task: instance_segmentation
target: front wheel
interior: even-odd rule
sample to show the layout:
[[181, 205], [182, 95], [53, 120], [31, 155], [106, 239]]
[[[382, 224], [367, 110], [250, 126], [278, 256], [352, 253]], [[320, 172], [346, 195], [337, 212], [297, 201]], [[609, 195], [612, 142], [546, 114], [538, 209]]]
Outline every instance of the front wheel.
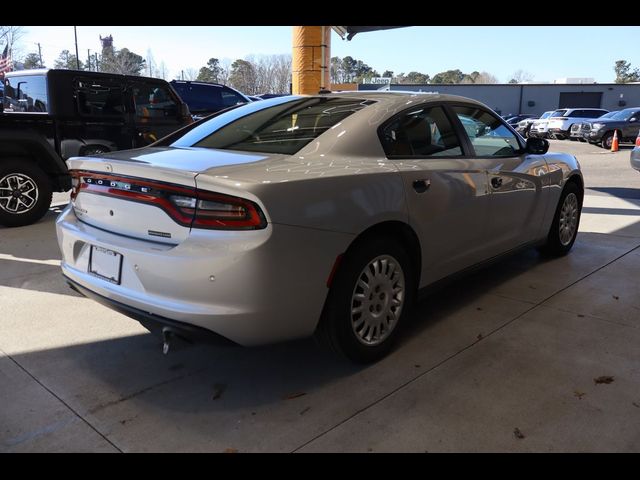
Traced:
[[27, 160], [13, 159], [9, 160], [0, 160], [0, 224], [9, 227], [17, 227], [32, 224], [41, 218], [47, 212], [52, 200], [52, 190], [51, 183], [48, 177], [38, 166]]
[[545, 244], [538, 249], [543, 253], [553, 256], [562, 256], [567, 254], [573, 246], [577, 235], [579, 224], [582, 205], [582, 196], [577, 185], [573, 182], [566, 183], [566, 185], [560, 197], [554, 218]]
[[355, 362], [366, 363], [378, 360], [389, 352], [397, 336], [400, 326], [412, 303], [415, 289], [415, 277], [410, 259], [403, 246], [393, 239], [373, 238], [353, 249], [343, 260], [329, 293], [316, 335], [322, 342]]
[[611, 148], [613, 141], [614, 133], [612, 132], [607, 132], [602, 138], [601, 144], [602, 148], [607, 149], [611, 149]]

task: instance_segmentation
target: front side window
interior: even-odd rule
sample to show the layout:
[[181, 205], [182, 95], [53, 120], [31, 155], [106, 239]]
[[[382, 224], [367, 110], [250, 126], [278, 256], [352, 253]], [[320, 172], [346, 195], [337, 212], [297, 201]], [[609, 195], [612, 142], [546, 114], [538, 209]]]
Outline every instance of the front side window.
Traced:
[[462, 155], [460, 142], [441, 106], [413, 110], [395, 119], [382, 130], [382, 141], [385, 152], [388, 157], [404, 157], [408, 156], [417, 157], [455, 156]]
[[522, 148], [516, 137], [504, 124], [501, 120], [483, 109], [471, 106], [453, 106], [452, 108], [460, 120], [474, 148], [476, 155], [490, 157], [507, 157], [517, 155]]
[[47, 83], [45, 75], [22, 75], [20, 76], [13, 76], [5, 78], [4, 109], [5, 112], [37, 112], [42, 113], [48, 111], [48, 106]]
[[170, 145], [176, 147], [198, 147], [268, 153], [294, 154], [310, 142], [354, 113], [374, 102], [355, 98], [313, 97], [285, 101], [276, 105], [264, 107], [258, 102], [244, 106], [216, 117], [191, 130]]
[[176, 101], [170, 91], [165, 87], [154, 84], [137, 84], [133, 86], [133, 92], [136, 116], [145, 119], [160, 117], [175, 117], [178, 113], [178, 106]]
[[122, 86], [109, 84], [90, 80], [78, 80], [75, 84], [74, 88], [78, 106], [78, 110], [81, 115], [94, 116], [120, 116], [124, 114], [125, 110]]

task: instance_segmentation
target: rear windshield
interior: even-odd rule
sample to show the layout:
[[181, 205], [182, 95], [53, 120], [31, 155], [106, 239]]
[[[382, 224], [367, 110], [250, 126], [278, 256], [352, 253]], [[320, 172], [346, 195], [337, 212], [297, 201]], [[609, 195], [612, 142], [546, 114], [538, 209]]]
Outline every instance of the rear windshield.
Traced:
[[[198, 128], [192, 130], [171, 145], [177, 147], [197, 147], [269, 153], [294, 154], [314, 139], [355, 112], [374, 102], [351, 98], [313, 98], [298, 98], [257, 110], [249, 109], [249, 113], [223, 124], [212, 132], [204, 126], [210, 122], [219, 122], [224, 120], [225, 114], [210, 120]], [[238, 113], [249, 107], [244, 106], [234, 111]], [[207, 132], [199, 136], [198, 132]], [[263, 102], [257, 102], [253, 105], [258, 105]]]

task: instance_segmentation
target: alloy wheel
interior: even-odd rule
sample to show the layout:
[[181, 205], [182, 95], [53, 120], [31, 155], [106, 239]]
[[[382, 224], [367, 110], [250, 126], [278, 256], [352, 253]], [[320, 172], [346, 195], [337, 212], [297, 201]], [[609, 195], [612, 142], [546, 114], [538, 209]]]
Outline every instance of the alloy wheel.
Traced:
[[11, 173], [0, 179], [0, 209], [11, 214], [22, 214], [28, 212], [37, 204], [39, 192], [35, 181], [27, 175], [20, 173]]
[[560, 242], [563, 246], [567, 246], [572, 240], [576, 231], [578, 223], [578, 213], [579, 213], [577, 196], [573, 193], [569, 193], [566, 197], [563, 203], [560, 214], [559, 225], [559, 232]]

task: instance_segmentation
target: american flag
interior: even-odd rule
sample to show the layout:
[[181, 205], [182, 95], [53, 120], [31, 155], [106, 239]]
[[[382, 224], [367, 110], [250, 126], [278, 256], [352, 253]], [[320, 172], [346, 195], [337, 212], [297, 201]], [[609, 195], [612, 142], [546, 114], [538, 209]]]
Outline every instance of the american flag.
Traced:
[[8, 51], [8, 44], [7, 44], [4, 49], [3, 53], [0, 57], [0, 73], [3, 73], [8, 72], [12, 70], [12, 61], [10, 53]]

